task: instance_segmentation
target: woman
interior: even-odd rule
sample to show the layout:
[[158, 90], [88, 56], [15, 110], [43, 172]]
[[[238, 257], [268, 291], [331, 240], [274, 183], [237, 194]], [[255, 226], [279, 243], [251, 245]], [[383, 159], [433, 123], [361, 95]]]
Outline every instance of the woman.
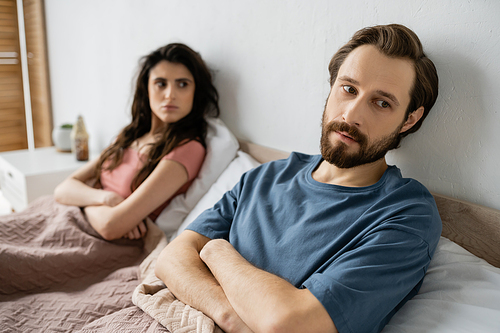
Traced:
[[[146, 233], [145, 218], [149, 216], [154, 220], [175, 195], [186, 192], [189, 186], [198, 173], [205, 156], [207, 124], [205, 119], [207, 115], [219, 116], [218, 94], [212, 83], [210, 72], [200, 56], [186, 45], [176, 43], [162, 47], [142, 59], [142, 66], [137, 79], [136, 89], [132, 106], [132, 122], [122, 130], [112, 145], [105, 149], [98, 159], [90, 162], [72, 174], [55, 189], [54, 197], [60, 203], [82, 207], [90, 224], [104, 239], [111, 240], [124, 237], [132, 239], [142, 238]], [[94, 180], [95, 186], [86, 185]]]

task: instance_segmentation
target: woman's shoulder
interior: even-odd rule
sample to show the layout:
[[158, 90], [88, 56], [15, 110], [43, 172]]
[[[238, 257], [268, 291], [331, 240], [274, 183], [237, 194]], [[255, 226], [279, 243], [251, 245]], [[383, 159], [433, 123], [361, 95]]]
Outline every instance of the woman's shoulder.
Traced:
[[206, 149], [202, 144], [202, 143], [197, 140], [187, 140], [183, 142], [182, 142], [169, 153], [162, 158], [163, 159], [168, 159], [173, 156], [180, 155], [193, 155], [195, 156], [200, 155], [204, 156], [206, 151]]
[[163, 157], [162, 160], [172, 160], [177, 162], [183, 165], [186, 169], [190, 180], [194, 178], [198, 173], [202, 165], [205, 158], [205, 153], [206, 149], [201, 143], [195, 140], [192, 140], [180, 145], [172, 150], [172, 151]]

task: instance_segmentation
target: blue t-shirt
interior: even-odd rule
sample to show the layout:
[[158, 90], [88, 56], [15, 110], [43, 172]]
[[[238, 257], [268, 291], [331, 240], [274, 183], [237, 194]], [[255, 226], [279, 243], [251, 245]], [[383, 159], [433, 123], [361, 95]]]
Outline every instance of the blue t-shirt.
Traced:
[[213, 207], [200, 215], [188, 228], [212, 239], [219, 238], [227, 239], [244, 258], [257, 267], [286, 279], [298, 288], [307, 288], [323, 305], [330, 315], [339, 332], [379, 332], [399, 308], [418, 291], [441, 234], [441, 221], [433, 197], [424, 186], [415, 180], [402, 177], [399, 168], [390, 165], [377, 184], [365, 187], [345, 187], [317, 182], [312, 177], [312, 173], [322, 160], [321, 155], [313, 156], [293, 152], [288, 159], [270, 162], [248, 172], [242, 176], [240, 182]]

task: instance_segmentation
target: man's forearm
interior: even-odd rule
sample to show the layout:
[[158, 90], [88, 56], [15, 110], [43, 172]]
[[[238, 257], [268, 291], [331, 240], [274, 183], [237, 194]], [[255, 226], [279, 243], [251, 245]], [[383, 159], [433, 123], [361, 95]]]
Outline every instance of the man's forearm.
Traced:
[[298, 289], [285, 280], [279, 277], [259, 269], [249, 263], [227, 242], [223, 240], [213, 240], [206, 245], [201, 253], [201, 257], [221, 286], [232, 307], [247, 325], [255, 332], [337, 332], [334, 325], [325, 309], [313, 295], [306, 289]]
[[219, 284], [203, 262], [201, 261], [197, 247], [202, 247], [202, 243], [195, 247], [190, 241], [186, 241], [186, 234], [191, 235], [195, 233], [189, 231], [182, 234], [165, 248], [158, 259], [155, 271], [157, 277], [161, 279], [175, 296], [183, 302], [201, 311], [213, 319], [215, 323], [227, 333], [234, 332], [252, 332], [241, 320], [231, 306]]

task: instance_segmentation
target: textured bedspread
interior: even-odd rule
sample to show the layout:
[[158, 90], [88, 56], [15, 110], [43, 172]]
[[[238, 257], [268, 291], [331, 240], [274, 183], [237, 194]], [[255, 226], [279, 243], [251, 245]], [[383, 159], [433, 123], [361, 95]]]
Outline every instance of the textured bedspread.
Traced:
[[167, 243], [165, 236], [162, 234], [157, 246], [141, 264], [141, 274], [143, 278], [142, 282], [135, 290], [133, 294], [133, 302], [145, 312], [173, 333], [222, 333], [222, 330], [214, 324], [213, 320], [201, 312], [183, 303], [175, 298], [162, 281], [155, 276], [154, 269], [157, 259], [161, 251]]
[[158, 245], [158, 233], [150, 232], [144, 241], [121, 240], [116, 242], [109, 242], [102, 239], [90, 226], [79, 208], [62, 205], [55, 202], [52, 197], [44, 197], [37, 200], [22, 212], [0, 217], [0, 332], [168, 332], [165, 328], [132, 303], [132, 292], [142, 280], [139, 265], [151, 250]]

